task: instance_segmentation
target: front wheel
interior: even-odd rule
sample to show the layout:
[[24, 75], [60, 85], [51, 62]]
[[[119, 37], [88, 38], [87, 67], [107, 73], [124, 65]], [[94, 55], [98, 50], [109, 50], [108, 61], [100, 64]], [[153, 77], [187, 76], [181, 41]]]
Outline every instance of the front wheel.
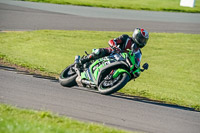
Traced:
[[61, 85], [67, 87], [71, 87], [77, 85], [76, 81], [75, 81], [77, 77], [78, 76], [73, 68], [74, 66], [74, 64], [73, 64], [69, 66], [62, 71], [59, 78], [59, 81]]
[[118, 77], [117, 77], [113, 79], [112, 78], [110, 79], [104, 79], [100, 84], [98, 88], [98, 90], [101, 94], [108, 95], [112, 94], [112, 93], [116, 92], [125, 86], [130, 79], [129, 75], [126, 73], [121, 73], [123, 74], [119, 74]]

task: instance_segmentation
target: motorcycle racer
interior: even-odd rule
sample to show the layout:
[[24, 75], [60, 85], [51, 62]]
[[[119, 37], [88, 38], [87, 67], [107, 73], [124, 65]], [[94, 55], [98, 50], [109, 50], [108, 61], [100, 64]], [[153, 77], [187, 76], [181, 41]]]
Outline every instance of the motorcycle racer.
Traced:
[[[133, 32], [132, 37], [127, 36], [129, 35], [124, 34], [118, 37], [108, 41], [108, 43], [110, 47], [105, 48], [93, 49], [93, 52], [90, 54], [86, 56], [80, 60], [81, 64], [83, 64], [91, 60], [97, 59], [102, 57], [110, 55], [113, 51], [114, 50], [119, 53], [124, 51], [127, 52], [127, 49], [131, 49], [132, 46], [134, 52], [136, 56], [136, 62], [137, 66], [135, 67], [139, 67], [140, 66], [141, 56], [142, 54], [140, 49], [144, 47], [146, 45], [149, 38], [149, 34], [145, 29], [141, 28], [135, 28]], [[139, 75], [139, 73], [138, 73], [136, 77], [140, 76]]]

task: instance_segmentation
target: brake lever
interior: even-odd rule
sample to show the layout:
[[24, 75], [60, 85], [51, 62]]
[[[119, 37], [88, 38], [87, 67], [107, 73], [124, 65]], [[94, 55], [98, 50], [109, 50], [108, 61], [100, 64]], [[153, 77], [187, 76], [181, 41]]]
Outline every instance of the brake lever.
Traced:
[[86, 50], [85, 53], [87, 55], [89, 55]]

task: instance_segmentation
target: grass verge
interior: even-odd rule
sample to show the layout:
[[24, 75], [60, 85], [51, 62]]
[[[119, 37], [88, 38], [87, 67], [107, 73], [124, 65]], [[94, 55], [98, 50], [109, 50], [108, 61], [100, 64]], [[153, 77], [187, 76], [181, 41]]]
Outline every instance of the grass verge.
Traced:
[[[145, 97], [156, 100], [165, 101], [166, 103], [175, 104], [188, 107], [195, 108], [196, 110], [200, 110], [200, 73], [198, 70], [200, 67], [199, 54], [200, 48], [199, 46], [200, 42], [200, 34], [166, 33], [151, 33], [148, 45], [142, 49], [143, 55], [142, 63], [147, 62], [150, 64], [149, 70], [141, 74], [141, 76], [134, 82], [132, 81], [127, 84], [120, 92], [132, 95]], [[40, 31], [12, 32], [4, 32], [0, 33], [0, 57], [5, 61], [35, 70], [39, 70], [46, 73], [58, 75], [63, 69], [74, 61], [74, 55], [83, 55], [85, 50], [89, 52], [94, 48], [108, 47], [107, 41], [124, 33], [120, 32], [89, 31], [60, 31], [42, 30]], [[131, 31], [125, 34], [131, 35]]]
[[200, 0], [196, 0], [196, 3], [194, 8], [180, 6], [180, 0], [142, 0], [144, 1], [136, 0], [96, 0], [24, 0], [26, 1], [43, 2], [59, 4], [67, 4], [85, 6], [97, 7], [112, 8], [129, 9], [140, 10], [144, 10], [161, 11], [180, 12], [187, 12], [200, 13]]
[[99, 124], [89, 123], [85, 123], [74, 120], [70, 118], [59, 116], [46, 111], [37, 111], [21, 109], [2, 104], [0, 104], [0, 132], [3, 133], [55, 133], [128, 133], [128, 132], [117, 129], [107, 127]]

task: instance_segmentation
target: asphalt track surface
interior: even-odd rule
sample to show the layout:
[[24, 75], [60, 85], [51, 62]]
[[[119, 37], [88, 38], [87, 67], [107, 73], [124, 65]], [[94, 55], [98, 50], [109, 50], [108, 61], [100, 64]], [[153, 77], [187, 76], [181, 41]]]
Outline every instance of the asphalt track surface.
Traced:
[[65, 115], [79, 120], [96, 122], [115, 127], [127, 130], [134, 131], [138, 131], [154, 133], [199, 133], [200, 129], [200, 113], [193, 111], [188, 108], [180, 107], [171, 105], [163, 104], [143, 99], [139, 99], [136, 97], [129, 97], [118, 95], [112, 95], [108, 96], [102, 95], [96, 92], [76, 87], [72, 88], [68, 88], [60, 86], [57, 80], [48, 77], [44, 77], [37, 75], [33, 75], [23, 72], [17, 71], [13, 68], [6, 67], [0, 66], [0, 102], [18, 106], [20, 107], [41, 110], [50, 110], [61, 115]]
[[[96, 122], [115, 127], [132, 131], [137, 131], [157, 133], [200, 133], [200, 113], [188, 108], [172, 105], [164, 104], [135, 97], [129, 97], [117, 94], [109, 96], [100, 95], [96, 92], [77, 87], [71, 88], [62, 87], [55, 79], [48, 77], [44, 77], [37, 75], [31, 75], [27, 73], [17, 71], [13, 68], [0, 66], [0, 102], [18, 106], [24, 108], [43, 110], [50, 110], [61, 115], [65, 115], [79, 120]], [[130, 31], [130, 26], [133, 27], [139, 24], [144, 25], [153, 32], [174, 32], [199, 33], [199, 27], [195, 29], [194, 25], [199, 26], [198, 19], [180, 20], [184, 22], [175, 22], [177, 19], [165, 20], [148, 20], [151, 18], [146, 18], [147, 20], [129, 20], [126, 18], [120, 19], [115, 17], [111, 19], [109, 15], [104, 18], [98, 16], [99, 18], [93, 17], [97, 14], [78, 15], [70, 9], [71, 12], [67, 11], [52, 12], [47, 7], [42, 10], [34, 9], [42, 7], [37, 6], [33, 8], [27, 7], [20, 3], [21, 6], [12, 3], [4, 3], [0, 0], [0, 30], [32, 30], [45, 29], [78, 30], [102, 30], [125, 31]], [[174, 25], [185, 27], [181, 29], [177, 28]], [[189, 30], [192, 26], [195, 30]], [[72, 6], [71, 8], [77, 8]], [[194, 20], [191, 23], [190, 20]], [[189, 29], [186, 25], [190, 27]]]

